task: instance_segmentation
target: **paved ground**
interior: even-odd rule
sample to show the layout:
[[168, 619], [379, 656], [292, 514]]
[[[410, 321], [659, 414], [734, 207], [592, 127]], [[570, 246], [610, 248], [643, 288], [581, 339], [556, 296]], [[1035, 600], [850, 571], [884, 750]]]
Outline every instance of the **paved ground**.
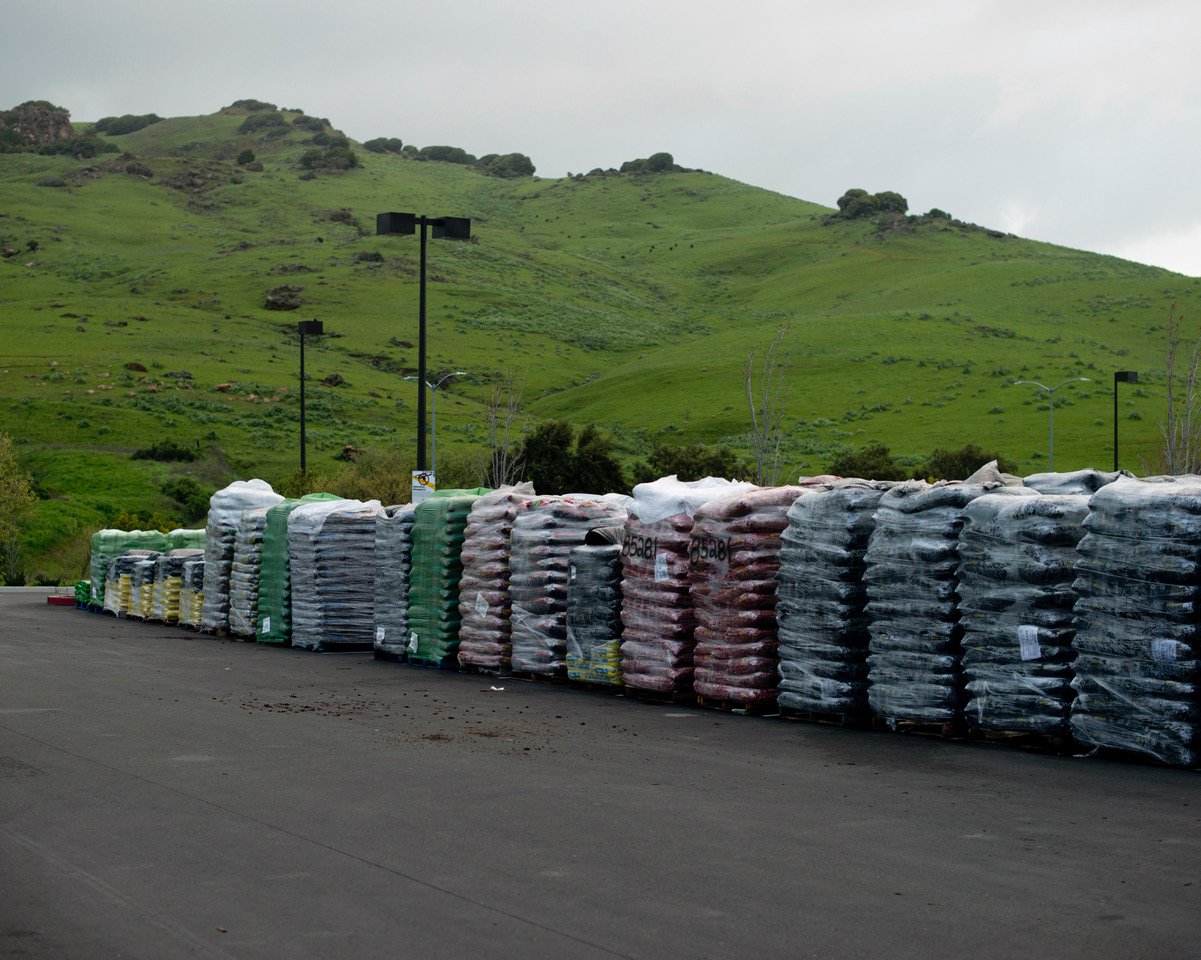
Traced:
[[180, 630], [45, 606], [43, 594], [0, 591], [0, 957], [133, 958], [554, 957], [961, 957], [1197, 957], [1201, 935], [1201, 778], [1197, 774], [1096, 760], [1041, 757], [1015, 751], [643, 705], [566, 689], [401, 667], [360, 654], [321, 655], [226, 642]]

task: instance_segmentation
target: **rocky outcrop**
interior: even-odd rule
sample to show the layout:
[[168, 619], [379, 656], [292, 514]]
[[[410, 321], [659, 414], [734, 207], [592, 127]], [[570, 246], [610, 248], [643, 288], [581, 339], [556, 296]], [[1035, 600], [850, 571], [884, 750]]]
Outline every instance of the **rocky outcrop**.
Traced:
[[38, 147], [46, 144], [71, 139], [77, 135], [71, 123], [69, 111], [46, 101], [28, 101], [8, 110], [0, 112], [0, 127], [5, 127], [18, 142], [31, 147]]

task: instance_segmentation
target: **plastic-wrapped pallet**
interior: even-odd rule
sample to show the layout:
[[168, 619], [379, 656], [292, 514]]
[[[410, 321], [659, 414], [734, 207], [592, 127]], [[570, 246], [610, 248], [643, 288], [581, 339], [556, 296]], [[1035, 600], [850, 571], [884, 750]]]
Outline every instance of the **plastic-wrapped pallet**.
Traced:
[[674, 475], [634, 486], [622, 551], [622, 680], [627, 687], [667, 694], [687, 694], [692, 692], [695, 615], [689, 590], [689, 557], [695, 512], [703, 505], [718, 498], [755, 489], [752, 484], [709, 477], [698, 481], [679, 481]]
[[1104, 472], [1090, 468], [1069, 472], [1031, 474], [1023, 479], [1023, 483], [1041, 494], [1084, 494], [1089, 495], [1122, 477], [1133, 477], [1128, 471]]
[[272, 506], [262, 506], [242, 512], [236, 527], [229, 586], [229, 628], [232, 635], [245, 638], [255, 638], [258, 622], [259, 581], [261, 565], [263, 536], [268, 512]]
[[573, 549], [584, 544], [588, 531], [599, 527], [624, 524], [627, 516], [625, 504], [629, 499], [586, 498], [583, 494], [567, 497], [550, 497], [531, 500], [519, 513], [512, 527], [510, 595], [512, 604], [511, 665], [514, 672], [549, 675], [566, 675], [566, 626], [570, 555]]
[[869, 702], [874, 713], [885, 720], [935, 724], [955, 723], [962, 719], [961, 635], [957, 597], [958, 535], [963, 523], [963, 508], [977, 497], [1010, 486], [1022, 487], [1020, 479], [1001, 474], [992, 462], [965, 481], [904, 481], [887, 492], [881, 499], [865, 558], [869, 625]]
[[260, 507], [273, 505], [282, 501], [283, 497], [275, 493], [265, 481], [254, 479], [247, 481], [236, 481], [211, 496], [205, 540], [205, 595], [202, 628], [211, 631], [224, 630], [229, 628], [229, 584], [237, 526], [243, 512]]
[[866, 615], [865, 554], [881, 497], [894, 486], [893, 482], [851, 479], [835, 481], [826, 489], [816, 489], [797, 499], [788, 512], [789, 527], [781, 534], [778, 604], [779, 668], [780, 678], [778, 704], [781, 708], [809, 713], [863, 716], [869, 712], [867, 693], [868, 624]]
[[91, 602], [109, 608], [105, 603], [105, 592], [109, 562], [131, 548], [164, 552], [169, 546], [167, 536], [158, 531], [125, 531], [113, 529], [102, 529], [91, 536], [89, 564], [91, 584]]
[[566, 659], [568, 679], [586, 683], [613, 686], [621, 686], [621, 558], [625, 526], [618, 525], [588, 531], [583, 545], [570, 550], [566, 624]]
[[690, 594], [696, 613], [694, 664], [694, 690], [698, 697], [744, 705], [765, 706], [775, 702], [778, 688], [777, 579], [782, 532], [788, 525], [788, 512], [795, 501], [813, 489], [799, 486], [763, 487], [712, 501], [698, 509], [692, 531], [689, 574]]
[[185, 562], [190, 559], [203, 558], [203, 549], [174, 549], [157, 558], [154, 580], [151, 619], [167, 623], [174, 623], [180, 621], [180, 595]]
[[1076, 696], [1069, 721], [1075, 738], [1083, 743], [1146, 754], [1173, 765], [1194, 766], [1201, 762], [1201, 635], [1201, 476], [1147, 480], [1123, 479], [1102, 488], [1091, 498], [1076, 566], [1076, 633], [1073, 639]]
[[405, 655], [408, 643], [408, 613], [409, 585], [411, 570], [412, 534], [416, 506], [410, 503], [385, 507], [376, 518], [375, 546], [376, 566], [373, 645], [377, 656], [398, 657]]
[[132, 566], [128, 616], [144, 620], [149, 619], [153, 606], [154, 578], [158, 554], [143, 558]]
[[342, 499], [332, 494], [324, 493], [310, 493], [298, 499], [286, 499], [268, 508], [262, 536], [258, 585], [258, 608], [256, 641], [269, 644], [288, 644], [291, 639], [291, 584], [288, 542], [288, 517], [300, 504], [326, 502]]
[[134, 579], [137, 565], [145, 560], [157, 558], [159, 552], [154, 550], [140, 549], [129, 549], [109, 561], [106, 573], [107, 580], [104, 593], [104, 608], [119, 616], [140, 615], [140, 609], [134, 609]]
[[533, 484], [527, 483], [514, 487], [505, 487], [482, 496], [473, 504], [466, 523], [462, 553], [462, 573], [459, 592], [459, 609], [460, 617], [458, 658], [460, 664], [496, 672], [506, 671], [509, 667], [511, 642], [510, 566], [509, 562], [511, 531], [520, 506], [534, 498]]
[[958, 593], [967, 699], [964, 714], [968, 723], [987, 730], [1055, 735], [1067, 734], [1071, 699], [1073, 615], [1076, 550], [1088, 511], [1088, 495], [1040, 495], [1031, 490], [1028, 495], [992, 494], [979, 497], [966, 506], [959, 541]]
[[206, 540], [206, 532], [204, 528], [195, 529], [187, 528], [178, 528], [170, 531], [166, 534], [167, 550], [171, 551], [183, 549], [198, 549], [203, 551]]
[[379, 501], [334, 500], [300, 505], [288, 515], [289, 550], [292, 591], [292, 646], [311, 650], [372, 649], [375, 566], [375, 534], [376, 518], [382, 508]]
[[441, 489], [416, 507], [412, 533], [411, 569], [409, 591], [407, 656], [411, 661], [429, 664], [441, 664], [453, 660], [457, 654], [460, 621], [459, 592], [462, 569], [462, 551], [467, 520], [473, 504], [488, 490], [481, 488], [467, 490]]
[[204, 572], [205, 562], [203, 556], [186, 559], [182, 568], [179, 599], [179, 622], [181, 626], [199, 628], [202, 620]]

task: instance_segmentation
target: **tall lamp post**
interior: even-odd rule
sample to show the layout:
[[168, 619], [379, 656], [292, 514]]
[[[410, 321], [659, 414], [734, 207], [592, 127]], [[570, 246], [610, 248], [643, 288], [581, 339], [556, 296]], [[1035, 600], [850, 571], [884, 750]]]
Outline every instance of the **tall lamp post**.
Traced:
[[[456, 371], [444, 374], [432, 383], [425, 381], [426, 385], [431, 392], [431, 411], [432, 429], [431, 472], [437, 477], [436, 449], [437, 423], [436, 418], [436, 400], [437, 390], [450, 378], [465, 375], [465, 371]], [[417, 380], [416, 376], [405, 376], [405, 380]]]
[[376, 235], [413, 235], [420, 228], [419, 310], [418, 423], [417, 467], [420, 472], [426, 470], [426, 415], [425, 388], [427, 384], [426, 359], [426, 294], [427, 228], [432, 227], [433, 239], [470, 240], [470, 218], [446, 217], [435, 218], [409, 213], [388, 212], [376, 214]]
[[1114, 371], [1113, 401], [1114, 411], [1113, 419], [1114, 441], [1113, 468], [1115, 472], [1119, 470], [1118, 461], [1118, 382], [1138, 383], [1138, 373], [1134, 371]]
[[1054, 472], [1053, 446], [1054, 438], [1053, 418], [1054, 406], [1054, 392], [1069, 383], [1090, 381], [1088, 377], [1074, 377], [1066, 380], [1053, 387], [1048, 387], [1036, 381], [1015, 381], [1014, 385], [1034, 385], [1047, 393], [1049, 400], [1049, 471]]
[[322, 336], [324, 332], [322, 320], [298, 321], [297, 330], [299, 335], [300, 383], [299, 403], [300, 403], [299, 419], [300, 435], [300, 470], [302, 478], [307, 477], [306, 444], [305, 371], [305, 336]]

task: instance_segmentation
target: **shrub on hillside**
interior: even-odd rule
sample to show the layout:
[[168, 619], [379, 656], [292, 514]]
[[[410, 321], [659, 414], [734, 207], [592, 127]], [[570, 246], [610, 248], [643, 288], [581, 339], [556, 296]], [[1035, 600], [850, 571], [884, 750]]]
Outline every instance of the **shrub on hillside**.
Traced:
[[387, 153], [398, 154], [402, 153], [404, 145], [399, 138], [389, 138], [379, 137], [366, 141], [363, 145], [366, 150], [375, 153]]
[[675, 164], [673, 156], [665, 151], [653, 154], [649, 157], [627, 161], [622, 164], [619, 173], [647, 174], [682, 172], [687, 172], [686, 169]]
[[903, 216], [908, 211], [908, 201], [901, 195], [893, 191], [884, 191], [873, 195], [860, 188], [853, 188], [846, 191], [837, 201], [839, 212], [835, 216], [844, 220], [867, 218], [881, 214], [895, 214]]
[[256, 158], [254, 151], [248, 148], [240, 151], [236, 158], [237, 165], [242, 166], [246, 166], [254, 162]]
[[153, 113], [143, 115], [126, 114], [118, 117], [114, 116], [106, 117], [97, 121], [93, 129], [97, 132], [111, 136], [117, 136], [132, 133], [159, 122], [164, 119]]
[[589, 492], [599, 494], [627, 490], [626, 483], [621, 466], [616, 456], [616, 441], [594, 425], [587, 425], [577, 438], [573, 427], [568, 421], [560, 420], [541, 424], [525, 437], [519, 459], [524, 465], [524, 479], [533, 482], [536, 490], [543, 493]]
[[39, 147], [37, 153], [45, 155], [64, 155], [74, 157], [78, 159], [91, 159], [103, 153], [119, 153], [119, 149], [115, 144], [104, 141], [94, 133], [89, 132], [80, 136], [46, 143]]
[[458, 147], [439, 145], [434, 145], [421, 148], [417, 151], [417, 158], [464, 165], [473, 165], [477, 160], [473, 155]]
[[324, 148], [311, 149], [302, 154], [299, 160], [299, 165], [305, 170], [310, 172], [321, 171], [343, 171], [359, 166], [358, 157], [346, 146], [333, 146]]
[[196, 455], [194, 451], [171, 439], [165, 439], [154, 444], [150, 447], [137, 450], [132, 454], [132, 459], [139, 460], [150, 460], [164, 462], [190, 462], [196, 459]]
[[286, 120], [281, 114], [274, 112], [254, 113], [247, 117], [238, 128], [237, 132], [241, 134], [249, 134], [264, 130], [286, 126]]
[[254, 99], [240, 99], [235, 101], [226, 107], [222, 108], [223, 111], [242, 110], [252, 112], [275, 111], [279, 108], [274, 104]]
[[830, 462], [826, 471], [837, 476], [879, 480], [901, 480], [910, 479], [915, 476], [915, 471], [900, 464], [894, 459], [888, 447], [882, 444], [876, 444], [858, 450], [846, 451]]
[[646, 461], [637, 463], [633, 467], [635, 483], [649, 482], [662, 477], [674, 475], [683, 481], [694, 481], [709, 476], [727, 478], [739, 478], [749, 474], [750, 468], [727, 446], [709, 447], [699, 442], [683, 445], [657, 444], [651, 451]]
[[935, 449], [928, 460], [920, 469], [921, 473], [931, 479], [963, 480], [991, 461], [996, 460], [1000, 471], [1012, 473], [1016, 471], [1016, 466], [997, 453], [987, 451], [969, 442], [957, 450]]
[[534, 175], [535, 169], [534, 165], [528, 156], [518, 153], [511, 153], [503, 155], [490, 154], [480, 158], [477, 165], [488, 175], [508, 179]]
[[313, 132], [319, 132], [325, 129], [329, 125], [329, 121], [325, 119], [302, 115], [292, 119], [292, 124], [301, 129]]

